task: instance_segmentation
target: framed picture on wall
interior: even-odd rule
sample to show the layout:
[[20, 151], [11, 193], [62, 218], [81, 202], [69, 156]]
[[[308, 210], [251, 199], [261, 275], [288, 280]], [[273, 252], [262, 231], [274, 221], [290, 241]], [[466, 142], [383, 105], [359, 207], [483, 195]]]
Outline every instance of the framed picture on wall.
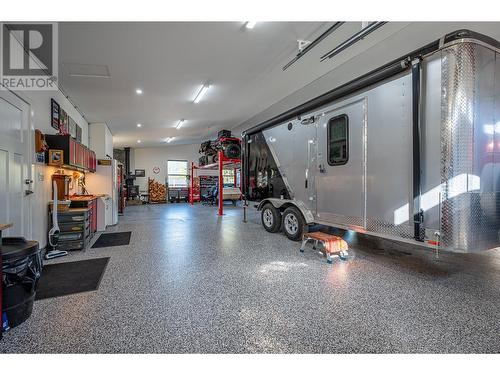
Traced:
[[145, 170], [143, 169], [135, 169], [135, 176], [138, 177], [145, 177]]
[[58, 103], [53, 99], [51, 99], [51, 125], [54, 129], [59, 130], [59, 119], [60, 107]]
[[76, 128], [77, 124], [76, 123], [72, 118], [68, 116], [69, 118], [69, 133], [72, 138], [76, 139]]
[[76, 138], [77, 142], [81, 142], [82, 138], [82, 128], [80, 126], [76, 124]]
[[61, 150], [50, 149], [48, 153], [49, 161], [48, 159], [48, 164], [54, 166], [62, 166], [64, 162], [64, 152], [65, 151]]
[[59, 127], [59, 133], [62, 134], [68, 134], [68, 118], [67, 114], [64, 109], [60, 108], [59, 117], [59, 122], [60, 126]]

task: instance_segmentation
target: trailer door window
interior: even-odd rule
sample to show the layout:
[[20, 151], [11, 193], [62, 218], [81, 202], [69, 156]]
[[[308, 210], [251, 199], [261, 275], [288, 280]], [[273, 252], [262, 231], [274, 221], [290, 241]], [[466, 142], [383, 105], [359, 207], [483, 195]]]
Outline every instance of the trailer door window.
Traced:
[[349, 154], [348, 145], [348, 116], [344, 114], [344, 115], [337, 116], [329, 120], [328, 127], [328, 161], [329, 165], [343, 165], [347, 163]]

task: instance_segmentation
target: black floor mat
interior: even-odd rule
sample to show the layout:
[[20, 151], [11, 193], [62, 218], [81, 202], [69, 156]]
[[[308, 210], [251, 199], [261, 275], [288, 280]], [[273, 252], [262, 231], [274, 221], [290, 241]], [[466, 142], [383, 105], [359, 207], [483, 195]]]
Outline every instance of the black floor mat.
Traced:
[[101, 258], [78, 261], [44, 265], [39, 283], [36, 292], [35, 300], [50, 298], [84, 292], [97, 290], [110, 258]]
[[101, 234], [97, 241], [93, 244], [92, 248], [99, 248], [104, 247], [119, 246], [128, 245], [130, 242], [131, 232], [117, 232], [113, 233], [105, 233]]

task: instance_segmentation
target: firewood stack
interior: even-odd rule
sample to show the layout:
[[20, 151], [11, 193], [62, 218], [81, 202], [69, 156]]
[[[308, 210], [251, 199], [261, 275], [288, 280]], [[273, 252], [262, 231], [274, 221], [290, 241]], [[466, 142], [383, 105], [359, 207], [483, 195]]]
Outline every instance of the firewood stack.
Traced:
[[148, 178], [148, 186], [149, 200], [153, 203], [166, 202], [166, 187], [165, 185], [158, 182], [151, 178]]

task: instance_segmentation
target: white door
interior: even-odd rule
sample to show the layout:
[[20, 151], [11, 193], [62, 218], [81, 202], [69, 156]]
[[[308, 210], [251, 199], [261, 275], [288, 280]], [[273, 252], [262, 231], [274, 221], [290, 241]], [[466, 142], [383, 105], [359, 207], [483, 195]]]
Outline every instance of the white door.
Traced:
[[13, 227], [1, 234], [7, 236], [20, 236], [31, 238], [30, 192], [32, 187], [31, 182], [31, 163], [29, 121], [29, 105], [11, 92], [7, 91], [0, 91], [0, 223], [14, 223]]

